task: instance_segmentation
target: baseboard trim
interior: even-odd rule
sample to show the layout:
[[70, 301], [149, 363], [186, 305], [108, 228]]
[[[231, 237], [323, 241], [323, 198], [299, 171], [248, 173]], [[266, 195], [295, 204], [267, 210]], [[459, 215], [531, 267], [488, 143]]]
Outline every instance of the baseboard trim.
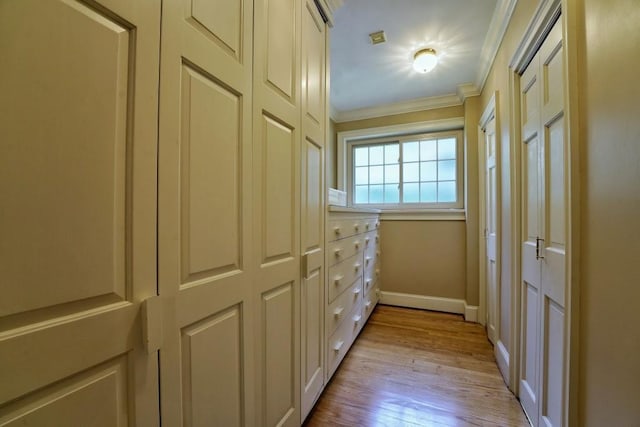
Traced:
[[478, 321], [478, 312], [479, 308], [480, 307], [476, 306], [467, 305], [466, 301], [465, 300], [464, 309], [464, 313], [465, 321], [470, 322], [477, 323]]
[[380, 299], [380, 303], [390, 305], [430, 310], [459, 314], [464, 314], [464, 300], [428, 296], [382, 291]]
[[504, 380], [508, 387], [510, 383], [509, 372], [509, 353], [507, 349], [502, 342], [503, 341], [498, 340], [496, 346], [496, 358], [497, 364]]

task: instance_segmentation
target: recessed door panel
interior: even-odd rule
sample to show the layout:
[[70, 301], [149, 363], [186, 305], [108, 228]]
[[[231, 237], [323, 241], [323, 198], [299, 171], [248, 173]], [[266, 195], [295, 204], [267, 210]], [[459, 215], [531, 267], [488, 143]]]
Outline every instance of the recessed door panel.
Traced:
[[273, 88], [275, 93], [289, 101], [293, 101], [298, 90], [296, 83], [296, 72], [298, 68], [297, 63], [299, 56], [296, 50], [298, 37], [296, 28], [299, 24], [299, 9], [298, 2], [294, 0], [265, 0], [266, 6], [266, 12], [265, 56], [266, 68], [265, 81]]
[[263, 257], [263, 263], [268, 263], [293, 256], [295, 230], [294, 213], [295, 205], [293, 192], [295, 188], [294, 178], [295, 144], [295, 134], [292, 129], [278, 122], [270, 117], [263, 117], [264, 134], [265, 138], [263, 143], [264, 155], [262, 159], [262, 181], [264, 190], [262, 211], [264, 240]]
[[287, 283], [262, 296], [262, 309], [265, 335], [263, 337], [264, 364], [263, 379], [266, 403], [264, 416], [267, 425], [271, 426], [280, 425], [292, 425], [299, 421], [294, 419], [295, 405], [294, 389], [292, 385], [297, 377], [294, 372], [294, 359], [296, 350], [293, 345], [296, 341], [293, 336], [296, 329], [293, 324], [295, 317], [295, 308], [293, 283]]
[[[133, 96], [129, 96], [135, 56], [131, 48], [131, 28], [78, 2], [51, 1], [44, 4], [27, 1], [21, 6], [4, 4], [0, 24], [4, 27], [2, 38], [3, 76], [0, 83], [4, 104], [0, 121], [3, 131], [0, 160], [0, 191], [3, 201], [0, 276], [5, 283], [11, 283], [0, 299], [0, 315], [15, 314], [99, 296], [109, 296], [118, 300], [127, 300], [125, 269], [130, 262], [125, 251], [127, 220], [125, 201], [130, 178], [126, 173], [129, 149], [128, 135], [133, 124], [131, 118]], [[33, 16], [23, 25], [20, 17], [32, 7], [38, 9], [37, 16]]]
[[545, 301], [544, 313], [546, 322], [543, 340], [544, 355], [543, 360], [543, 377], [541, 383], [543, 388], [542, 392], [543, 400], [541, 403], [541, 414], [543, 422], [545, 426], [563, 426], [563, 386], [564, 330], [564, 310], [547, 297]]
[[183, 283], [204, 277], [212, 277], [241, 269], [242, 237], [242, 214], [240, 207], [242, 183], [241, 179], [242, 127], [242, 97], [208, 76], [187, 65], [183, 65], [181, 94], [182, 98], [181, 148], [182, 226], [182, 270]]
[[242, 312], [240, 306], [236, 306], [182, 329], [182, 378], [184, 417], [184, 425], [191, 426], [211, 425], [230, 426], [243, 426], [243, 375], [244, 355], [242, 345]]
[[189, 20], [206, 34], [212, 38], [220, 47], [239, 60], [242, 58], [242, 40], [244, 20], [243, 19], [243, 0], [186, 0], [185, 2], [189, 10]]
[[24, 403], [20, 402], [0, 409], [0, 425], [8, 427], [52, 425], [81, 426], [89, 425], [98, 427], [125, 426], [129, 425], [134, 421], [129, 418], [127, 377], [128, 369], [126, 357], [122, 356], [106, 364], [74, 376], [38, 392]]

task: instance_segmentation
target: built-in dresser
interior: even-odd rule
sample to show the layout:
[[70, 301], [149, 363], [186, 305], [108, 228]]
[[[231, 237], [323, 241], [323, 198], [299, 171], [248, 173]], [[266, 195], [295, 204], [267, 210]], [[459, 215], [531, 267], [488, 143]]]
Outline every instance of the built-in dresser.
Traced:
[[327, 219], [326, 236], [326, 257], [327, 275], [325, 299], [327, 304], [325, 314], [327, 345], [326, 369], [327, 381], [330, 379], [369, 317], [378, 301], [380, 285], [380, 228], [379, 211], [355, 209], [330, 205]]

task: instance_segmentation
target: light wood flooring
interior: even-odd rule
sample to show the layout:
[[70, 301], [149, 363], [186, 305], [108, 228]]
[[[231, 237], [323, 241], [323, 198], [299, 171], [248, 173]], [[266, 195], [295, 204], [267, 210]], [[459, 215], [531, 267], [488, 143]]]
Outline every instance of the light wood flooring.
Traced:
[[505, 385], [500, 375], [484, 329], [478, 324], [464, 322], [463, 316], [379, 305], [376, 309], [306, 421], [305, 426], [349, 426], [503, 426], [512, 427], [529, 425], [518, 402]]

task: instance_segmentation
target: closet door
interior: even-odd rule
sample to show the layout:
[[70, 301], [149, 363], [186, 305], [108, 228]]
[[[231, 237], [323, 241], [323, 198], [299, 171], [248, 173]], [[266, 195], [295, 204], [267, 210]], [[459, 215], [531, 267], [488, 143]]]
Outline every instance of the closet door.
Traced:
[[102, 0], [89, 2], [70, 0], [0, 1], [0, 130], [0, 237], [0, 425], [24, 425], [113, 426], [158, 426], [158, 389], [157, 352], [144, 348], [141, 309], [143, 300], [156, 294], [156, 201], [157, 101], [160, 6], [155, 0]]
[[566, 285], [565, 271], [567, 204], [566, 156], [564, 114], [563, 54], [561, 24], [560, 19], [553, 28], [521, 79], [524, 149], [524, 222], [525, 238], [522, 255], [522, 315], [523, 335], [520, 397], [526, 412], [534, 425], [561, 426], [564, 418], [564, 339], [565, 333], [564, 304]]
[[325, 95], [325, 68], [326, 26], [313, 0], [306, 0], [302, 12], [302, 118], [301, 191], [301, 247], [302, 263], [301, 294], [301, 339], [302, 419], [306, 417], [319, 395], [324, 384], [323, 356], [324, 352], [324, 221], [324, 161], [326, 96]]
[[248, 0], [163, 0], [160, 126], [159, 203], [159, 289], [164, 308], [164, 342], [160, 351], [162, 424], [168, 426], [250, 426], [257, 425], [254, 418], [253, 327], [255, 309], [251, 300], [252, 270], [251, 162], [252, 42], [253, 2]]
[[258, 425], [269, 426], [300, 425], [300, 180], [301, 102], [300, 67], [301, 0], [257, 0], [255, 4], [254, 37], [253, 171], [254, 177], [253, 207], [254, 221], [253, 258], [255, 274], [253, 289], [256, 306], [255, 329], [256, 333], [257, 381], [256, 385]]

